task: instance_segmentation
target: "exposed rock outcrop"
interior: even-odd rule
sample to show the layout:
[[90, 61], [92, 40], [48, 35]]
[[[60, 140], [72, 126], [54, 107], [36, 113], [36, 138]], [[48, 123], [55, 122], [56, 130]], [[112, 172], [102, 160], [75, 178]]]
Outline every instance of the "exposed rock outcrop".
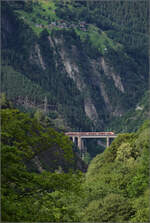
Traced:
[[121, 81], [121, 79], [119, 75], [118, 75], [114, 72], [112, 67], [108, 65], [103, 57], [102, 57], [100, 61], [100, 63], [104, 71], [105, 75], [109, 76], [107, 77], [111, 76], [114, 82], [115, 87], [123, 93], [125, 92], [123, 85]]

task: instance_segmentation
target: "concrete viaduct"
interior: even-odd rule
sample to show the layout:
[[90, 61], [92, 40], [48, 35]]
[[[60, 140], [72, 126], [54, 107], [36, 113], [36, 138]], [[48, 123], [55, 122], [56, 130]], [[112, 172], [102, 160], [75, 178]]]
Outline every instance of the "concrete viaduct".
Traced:
[[118, 136], [112, 132], [66, 132], [65, 134], [71, 138], [74, 143], [75, 143], [75, 142], [77, 138], [77, 145], [81, 153], [85, 153], [84, 142], [83, 144], [83, 139], [90, 138], [99, 138], [97, 139], [105, 138], [106, 140], [106, 146], [107, 148], [110, 144], [110, 140], [111, 138], [115, 138]]

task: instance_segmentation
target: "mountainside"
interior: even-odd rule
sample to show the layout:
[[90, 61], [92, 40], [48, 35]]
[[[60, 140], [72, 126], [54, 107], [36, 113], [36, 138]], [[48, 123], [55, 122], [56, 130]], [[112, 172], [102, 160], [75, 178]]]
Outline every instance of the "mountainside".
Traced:
[[[148, 61], [148, 33], [149, 0], [116, 1], [62, 0], [23, 0], [17, 1], [3, 0], [1, 6], [2, 47], [1, 51], [2, 75], [2, 91], [0, 95], [1, 113], [2, 118], [1, 127], [2, 131], [1, 138], [2, 149], [1, 154], [1, 178], [2, 222], [123, 222], [150, 222], [149, 201], [150, 192], [149, 183], [150, 139], [149, 135], [150, 131], [149, 112], [149, 101], [150, 91], [148, 87], [149, 80], [148, 75], [149, 70]], [[88, 139], [82, 140], [86, 152], [83, 157], [77, 145], [77, 140], [74, 144], [64, 132], [69, 131], [113, 131], [117, 137], [111, 142], [109, 147], [105, 148], [105, 139]]]
[[94, 158], [90, 164], [85, 178], [84, 187], [85, 192], [86, 196], [83, 208], [84, 208], [82, 221], [85, 222], [149, 222], [150, 217], [149, 212], [149, 197], [150, 193], [149, 182], [149, 149], [150, 139], [149, 135], [150, 131], [150, 122], [146, 121], [136, 133], [132, 133], [120, 134], [113, 142], [103, 153], [98, 155]]
[[[120, 1], [115, 3], [108, 2], [72, 1], [52, 1], [40, 0], [38, 1], [8, 1], [2, 2], [2, 92], [6, 93], [7, 98], [11, 100], [20, 109], [34, 113], [41, 111], [47, 116], [52, 126], [65, 130], [102, 130], [129, 131], [136, 130], [141, 123], [148, 115], [146, 106], [145, 105], [142, 119], [136, 114], [137, 108], [144, 99], [148, 89], [148, 1], [137, 2], [133, 1], [125, 2]], [[136, 126], [127, 121], [135, 115], [139, 121]]]
[[[2, 108], [1, 112], [2, 124], [2, 145], [4, 148], [6, 147], [15, 152], [20, 150], [20, 156], [22, 153], [22, 161], [26, 166], [29, 171], [33, 172], [40, 173], [44, 171], [49, 171], [53, 172], [59, 169], [65, 172], [69, 172], [69, 169], [75, 170], [77, 169], [86, 172], [87, 166], [81, 159], [75, 150], [73, 144], [65, 134], [61, 132], [61, 133], [56, 131], [52, 128], [48, 128], [43, 122], [42, 125], [36, 117], [32, 118], [27, 114], [23, 113], [16, 109], [11, 108], [12, 105], [8, 101], [1, 97], [1, 102]], [[9, 157], [8, 160], [9, 163]]]

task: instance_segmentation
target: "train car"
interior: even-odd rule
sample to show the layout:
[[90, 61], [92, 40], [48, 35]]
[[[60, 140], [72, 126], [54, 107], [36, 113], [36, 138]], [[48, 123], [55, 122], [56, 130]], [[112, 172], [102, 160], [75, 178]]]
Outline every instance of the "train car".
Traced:
[[67, 134], [65, 135], [74, 136], [84, 136], [82, 135], [89, 136], [101, 136], [99, 135], [108, 136], [112, 136], [116, 134], [113, 132], [68, 132], [64, 134]]

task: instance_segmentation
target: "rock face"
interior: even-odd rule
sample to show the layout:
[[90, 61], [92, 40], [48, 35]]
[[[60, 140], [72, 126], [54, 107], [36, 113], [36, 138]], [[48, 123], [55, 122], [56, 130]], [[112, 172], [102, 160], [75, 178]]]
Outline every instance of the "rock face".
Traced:
[[[123, 96], [125, 92], [124, 86], [120, 76], [114, 71], [115, 69], [107, 63], [105, 59], [102, 55], [95, 59], [88, 57], [87, 56], [82, 48], [82, 44], [80, 49], [77, 45], [70, 45], [68, 49], [65, 45], [65, 40], [63, 36], [53, 37], [53, 41], [50, 36], [47, 38], [51, 39], [50, 44], [53, 49], [54, 53], [59, 56], [63, 67], [68, 77], [72, 79], [80, 92], [83, 96], [84, 100], [84, 110], [87, 117], [91, 120], [96, 128], [99, 124], [103, 125], [104, 121], [102, 117], [106, 115], [110, 117], [114, 116], [113, 117], [122, 115], [125, 110], [124, 106], [120, 104], [114, 106], [114, 100], [111, 99], [114, 95], [110, 95], [108, 85], [109, 80], [112, 81], [114, 92], [116, 100], [117, 100], [117, 90]], [[81, 50], [83, 50], [82, 54], [82, 59], [87, 66], [87, 70], [83, 69], [84, 65], [81, 62]], [[97, 100], [95, 104], [95, 99], [94, 94], [97, 90]], [[56, 49], [60, 50], [56, 53]], [[58, 64], [57, 60], [55, 64]], [[103, 78], [105, 74], [105, 79]]]
[[38, 44], [36, 44], [35, 47], [34, 51], [31, 52], [30, 60], [37, 64], [38, 67], [39, 65], [41, 69], [42, 67], [43, 72], [46, 68], [46, 66], [43, 60], [41, 53], [40, 48]]
[[[129, 71], [118, 71], [117, 67], [120, 66], [119, 61], [115, 66], [112, 64], [112, 60], [120, 61], [119, 55], [111, 56], [108, 51], [105, 55], [98, 54], [95, 58], [91, 55], [87, 54], [86, 47], [87, 47], [86, 43], [83, 43], [74, 31], [70, 31], [62, 30], [54, 31], [50, 34], [45, 30], [38, 36], [36, 36], [32, 29], [23, 24], [22, 20], [18, 20], [15, 23], [11, 22], [12, 16], [15, 21], [16, 16], [12, 13], [11, 17], [2, 17], [2, 43], [3, 47], [2, 54], [2, 58], [6, 55], [9, 59], [9, 65], [19, 72], [35, 84], [35, 83], [42, 88], [45, 95], [43, 97], [47, 96], [49, 104], [55, 104], [59, 105], [57, 111], [64, 119], [71, 128], [77, 129], [93, 129], [104, 130], [114, 117], [115, 118], [122, 116], [130, 109], [135, 107], [139, 100], [137, 95], [141, 95], [144, 91], [145, 81], [143, 76], [136, 73], [135, 68], [129, 67]], [[10, 89], [3, 85], [3, 91], [7, 94]], [[14, 81], [12, 84], [13, 89], [19, 88]], [[41, 97], [37, 94], [35, 96], [40, 104]], [[138, 85], [143, 86], [142, 91]], [[11, 45], [8, 49], [8, 45], [11, 41]], [[14, 30], [17, 35], [13, 35]], [[11, 58], [13, 54], [15, 58]], [[5, 80], [5, 73], [3, 77]], [[18, 24], [16, 28], [16, 23]]]
[[116, 74], [113, 72], [113, 68], [108, 65], [110, 64], [106, 64], [106, 62], [104, 58], [102, 56], [101, 61], [101, 65], [103, 70], [106, 76], [107, 74], [108, 78], [109, 76], [112, 77], [112, 78], [114, 82], [115, 87], [123, 93], [125, 93], [125, 91], [122, 83], [121, 80], [120, 76]]

